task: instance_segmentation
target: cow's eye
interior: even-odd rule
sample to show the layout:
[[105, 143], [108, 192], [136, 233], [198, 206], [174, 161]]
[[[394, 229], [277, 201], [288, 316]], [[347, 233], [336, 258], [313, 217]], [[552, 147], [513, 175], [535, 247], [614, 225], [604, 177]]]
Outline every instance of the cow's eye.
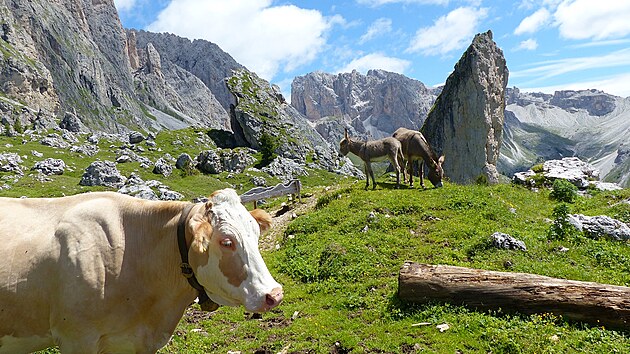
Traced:
[[232, 248], [233, 246], [233, 241], [231, 239], [227, 238], [226, 238], [221, 241], [221, 246], [228, 248]]

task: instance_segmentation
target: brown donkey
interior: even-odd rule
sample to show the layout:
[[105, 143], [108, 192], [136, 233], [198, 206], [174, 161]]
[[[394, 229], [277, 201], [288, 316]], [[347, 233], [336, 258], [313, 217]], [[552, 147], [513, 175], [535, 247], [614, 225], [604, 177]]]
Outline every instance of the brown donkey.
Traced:
[[[411, 188], [413, 185], [413, 160], [420, 160], [419, 169], [420, 183], [423, 188], [425, 187], [423, 179], [424, 169], [422, 163], [423, 160], [429, 168], [429, 172], [427, 177], [435, 187], [442, 187], [443, 170], [442, 165], [444, 161], [444, 156], [437, 157], [424, 137], [421, 132], [404, 128], [399, 128], [394, 132], [393, 137], [400, 141], [402, 145], [402, 149], [406, 165], [409, 175], [409, 181]], [[405, 173], [403, 168], [403, 178]]]
[[369, 186], [370, 176], [373, 183], [373, 189], [377, 188], [373, 172], [371, 166], [371, 162], [376, 161], [382, 161], [388, 158], [396, 171], [397, 183], [397, 188], [400, 188], [400, 174], [403, 164], [401, 143], [396, 138], [388, 137], [379, 140], [369, 141], [362, 141], [351, 139], [346, 128], [343, 138], [340, 143], [340, 152], [345, 156], [350, 152], [362, 159], [364, 162], [366, 178], [366, 190]]

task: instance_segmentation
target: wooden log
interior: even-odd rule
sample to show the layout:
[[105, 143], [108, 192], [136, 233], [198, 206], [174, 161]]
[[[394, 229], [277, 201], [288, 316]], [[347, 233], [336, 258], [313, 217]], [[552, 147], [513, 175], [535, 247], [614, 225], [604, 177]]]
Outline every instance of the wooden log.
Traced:
[[422, 303], [433, 301], [445, 302], [480, 310], [500, 310], [504, 312], [518, 312], [526, 314], [543, 313], [552, 313], [571, 321], [578, 321], [614, 329], [630, 329], [630, 287], [561, 279], [525, 273], [502, 272], [443, 265], [431, 265], [406, 262], [400, 270], [398, 296], [402, 301]]

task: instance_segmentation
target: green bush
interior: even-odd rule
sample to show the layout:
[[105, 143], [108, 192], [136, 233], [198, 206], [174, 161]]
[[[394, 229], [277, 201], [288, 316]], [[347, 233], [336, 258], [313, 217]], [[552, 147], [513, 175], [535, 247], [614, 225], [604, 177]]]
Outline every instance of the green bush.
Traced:
[[561, 203], [555, 207], [552, 214], [553, 222], [548, 232], [548, 238], [551, 240], [565, 240], [572, 236], [575, 236], [578, 232], [576, 228], [571, 225], [568, 219], [570, 212], [569, 206], [565, 203]]
[[259, 145], [260, 143], [260, 151], [262, 156], [259, 167], [263, 167], [269, 165], [277, 156], [275, 151], [279, 144], [278, 140], [268, 133], [267, 132], [263, 132], [260, 138]]
[[552, 192], [550, 193], [550, 197], [555, 200], [562, 202], [572, 203], [576, 199], [577, 195], [577, 187], [568, 181], [563, 179], [556, 179], [553, 183], [552, 188]]

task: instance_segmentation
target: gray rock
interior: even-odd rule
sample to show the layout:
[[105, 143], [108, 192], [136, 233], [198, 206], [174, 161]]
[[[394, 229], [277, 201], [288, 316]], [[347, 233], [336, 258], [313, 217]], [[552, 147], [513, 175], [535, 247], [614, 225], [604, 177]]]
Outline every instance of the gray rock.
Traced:
[[527, 251], [526, 246], [524, 242], [513, 237], [507, 234], [499, 232], [496, 232], [491, 235], [492, 241], [492, 245], [497, 248], [512, 250], [516, 250]]
[[[582, 190], [592, 187], [601, 190], [618, 190], [623, 189], [615, 183], [603, 182], [598, 181], [600, 172], [587, 162], [582, 161], [576, 157], [567, 157], [559, 160], [548, 160], [543, 163], [543, 170], [539, 173], [543, 180], [543, 184], [547, 185], [551, 185], [554, 179], [563, 179], [569, 181], [577, 187]], [[530, 187], [534, 186], [534, 178], [538, 174], [530, 169], [530, 170], [522, 172], [518, 172], [513, 175], [512, 181], [517, 184], [525, 185]]]
[[220, 157], [215, 150], [208, 150], [200, 153], [197, 157], [197, 165], [200, 170], [205, 173], [213, 174], [217, 174], [223, 172], [223, 166]]
[[195, 164], [190, 155], [186, 153], [183, 153], [177, 158], [175, 166], [178, 169], [185, 169], [194, 166]]
[[154, 166], [153, 173], [158, 174], [160, 174], [166, 177], [170, 176], [171, 175], [173, 170], [173, 166], [164, 158], [159, 158], [156, 162]]
[[23, 168], [20, 164], [23, 162], [21, 157], [15, 153], [0, 153], [0, 172], [9, 172], [14, 173], [19, 175], [23, 175]]
[[162, 200], [181, 200], [185, 197], [182, 194], [171, 190], [165, 189], [160, 189], [160, 195], [159, 199]]
[[111, 161], [95, 161], [87, 167], [81, 179], [79, 184], [85, 186], [106, 186], [112, 188], [119, 188], [124, 185], [126, 178], [120, 174], [116, 167], [115, 163]]
[[569, 222], [580, 231], [584, 232], [585, 235], [591, 238], [604, 238], [621, 241], [630, 239], [630, 228], [627, 224], [604, 215], [598, 216], [587, 216], [579, 214], [573, 214], [568, 217]]
[[131, 131], [128, 136], [129, 140], [129, 143], [133, 144], [137, 144], [145, 140], [145, 137], [139, 132], [135, 131]]
[[265, 178], [259, 176], [255, 176], [251, 178], [251, 182], [257, 187], [263, 187], [267, 186], [267, 182]]
[[149, 200], [157, 200], [159, 199], [156, 193], [136, 174], [132, 173], [127, 179], [125, 183], [118, 191], [118, 193], [129, 195], [137, 198]]
[[301, 176], [308, 176], [308, 173], [303, 166], [299, 164], [293, 160], [282, 157], [278, 157], [271, 162], [268, 166], [262, 168], [262, 171], [272, 176], [279, 178], [285, 183], [293, 179], [296, 179]]
[[97, 145], [74, 145], [70, 147], [70, 151], [84, 155], [88, 156], [92, 156], [96, 155], [99, 151], [99, 149]]
[[64, 161], [60, 159], [48, 158], [41, 161], [36, 162], [32, 170], [36, 170], [39, 171], [45, 175], [63, 175], [66, 165]]
[[48, 136], [43, 138], [40, 142], [43, 145], [58, 148], [64, 149], [69, 148], [70, 144], [64, 140], [58, 135], [53, 133], [54, 134], [49, 134]]
[[65, 112], [64, 116], [59, 125], [60, 128], [68, 131], [76, 133], [87, 130], [85, 126], [77, 116], [75, 112]]
[[508, 71], [503, 53], [493, 40], [491, 30], [485, 33], [477, 34], [447, 80], [443, 90], [438, 97], [421, 130], [429, 143], [438, 155], [445, 155], [444, 174], [454, 183], [475, 183], [480, 176], [485, 176], [490, 184], [498, 183], [499, 177], [496, 167], [502, 143], [505, 103], [505, 91], [508, 79]]

